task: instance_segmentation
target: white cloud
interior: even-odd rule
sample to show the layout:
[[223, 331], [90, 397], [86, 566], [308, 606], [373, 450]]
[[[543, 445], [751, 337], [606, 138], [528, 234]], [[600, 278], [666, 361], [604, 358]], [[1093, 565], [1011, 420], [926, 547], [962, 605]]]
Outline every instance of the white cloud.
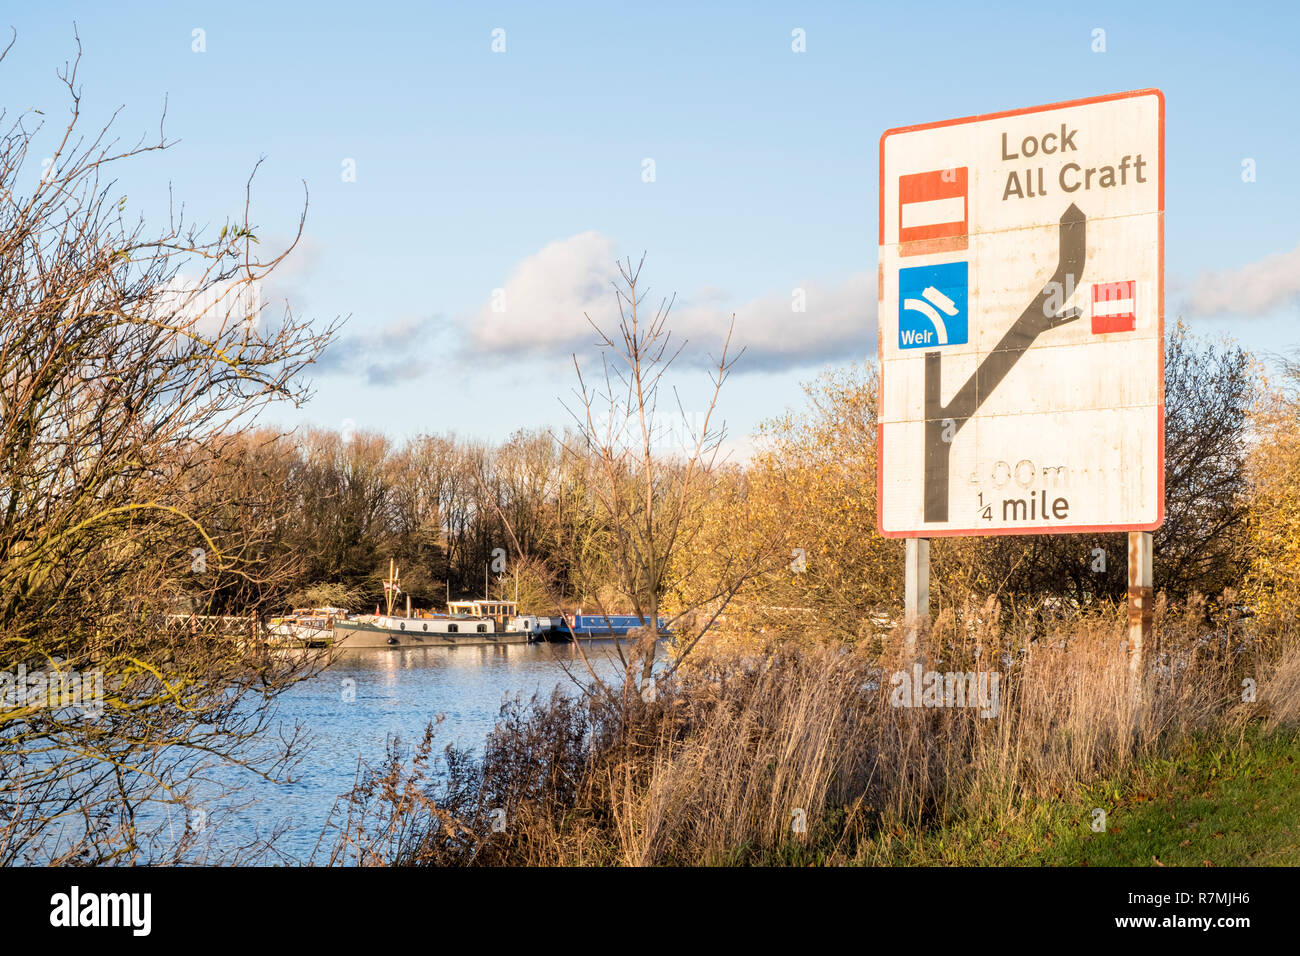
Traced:
[[1300, 246], [1288, 252], [1275, 254], [1233, 270], [1207, 271], [1198, 276], [1184, 302], [1183, 311], [1188, 316], [1234, 315], [1244, 317], [1258, 317], [1300, 299]]
[[[734, 310], [736, 323], [731, 354], [743, 347], [746, 353], [735, 371], [770, 371], [825, 362], [857, 360], [874, 351], [876, 334], [876, 293], [874, 273], [861, 272], [837, 283], [791, 281], [789, 289], [772, 292], [738, 306], [728, 307], [729, 294], [712, 286], [678, 298], [668, 323], [676, 339], [691, 342], [679, 360], [685, 364], [706, 364], [721, 346]], [[583, 313], [609, 329], [618, 321], [613, 286], [619, 279], [614, 241], [591, 230], [550, 244], [523, 261], [511, 272], [501, 290], [476, 313], [467, 331], [470, 344], [475, 350], [510, 357], [563, 357], [590, 352], [596, 338]], [[647, 304], [656, 307], [665, 284], [646, 269], [653, 289]], [[803, 311], [795, 311], [796, 290], [802, 290]]]
[[503, 355], [565, 355], [588, 346], [595, 336], [584, 315], [584, 311], [597, 320], [613, 302], [613, 283], [619, 279], [614, 242], [592, 230], [570, 238], [551, 243], [516, 266], [502, 288], [504, 295], [496, 295], [476, 314], [468, 333], [475, 350]]
[[[876, 350], [876, 286], [874, 274], [859, 272], [838, 283], [798, 282], [789, 291], [769, 293], [735, 308], [735, 327], [732, 350], [746, 349], [737, 371], [773, 371], [828, 362], [859, 361]], [[677, 315], [681, 327], [694, 343], [705, 344], [714, 353], [725, 337], [732, 311], [688, 302]], [[794, 311], [796, 290], [801, 290], [803, 311]], [[703, 363], [707, 357], [702, 350], [691, 357]]]

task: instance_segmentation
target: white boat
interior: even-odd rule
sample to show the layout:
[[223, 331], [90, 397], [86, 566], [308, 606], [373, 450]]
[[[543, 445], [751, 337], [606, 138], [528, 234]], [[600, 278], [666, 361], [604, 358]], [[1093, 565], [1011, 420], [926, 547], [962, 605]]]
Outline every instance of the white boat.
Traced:
[[400, 570], [390, 561], [390, 574], [384, 585], [387, 607], [385, 613], [352, 618], [336, 618], [333, 625], [333, 646], [341, 648], [360, 648], [525, 643], [540, 639], [545, 631], [550, 629], [550, 619], [518, 614], [516, 602], [490, 599], [448, 602], [447, 613], [413, 612], [408, 593], [405, 615], [393, 614], [394, 599], [400, 592]]
[[541, 639], [545, 630], [549, 628], [549, 620], [515, 613], [514, 603], [498, 601], [453, 602], [447, 614], [420, 613], [401, 615], [371, 615], [351, 620], [337, 620], [334, 626], [334, 646], [341, 648], [426, 646], [450, 646], [466, 644], [496, 644], [525, 643]]
[[289, 614], [269, 619], [265, 632], [265, 640], [268, 645], [298, 647], [328, 647], [334, 641], [334, 629], [338, 621], [347, 619], [350, 615], [346, 609], [334, 607], [294, 608]]

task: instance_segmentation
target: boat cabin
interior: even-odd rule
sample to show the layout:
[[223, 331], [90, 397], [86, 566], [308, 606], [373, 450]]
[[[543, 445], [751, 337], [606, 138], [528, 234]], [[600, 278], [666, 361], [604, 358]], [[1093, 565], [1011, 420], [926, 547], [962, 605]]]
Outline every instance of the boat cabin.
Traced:
[[472, 600], [470, 601], [456, 601], [448, 602], [448, 615], [453, 617], [462, 616], [477, 618], [491, 618], [499, 625], [504, 624], [507, 619], [516, 616], [517, 602], [500, 600]]
[[420, 616], [412, 617], [398, 617], [380, 616], [374, 619], [375, 628], [401, 632], [443, 634], [485, 634], [494, 632], [494, 625], [483, 619], [472, 619], [459, 616], [455, 619]]

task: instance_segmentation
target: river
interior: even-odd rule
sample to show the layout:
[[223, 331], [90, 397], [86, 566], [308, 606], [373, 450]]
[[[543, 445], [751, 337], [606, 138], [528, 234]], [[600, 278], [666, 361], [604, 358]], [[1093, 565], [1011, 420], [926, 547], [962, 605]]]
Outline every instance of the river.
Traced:
[[[214, 848], [225, 850], [246, 844], [286, 821], [293, 827], [275, 845], [295, 863], [309, 861], [335, 800], [353, 787], [359, 758], [377, 766], [384, 756], [387, 739], [396, 734], [408, 747], [418, 743], [429, 720], [444, 715], [434, 746], [439, 753], [448, 742], [480, 752], [504, 701], [517, 695], [548, 697], [557, 688], [574, 695], [580, 692], [569, 674], [584, 680], [587, 674], [574, 644], [518, 644], [512, 645], [358, 650], [339, 652], [330, 667], [284, 691], [276, 705], [276, 724], [287, 728], [299, 721], [309, 729], [311, 743], [290, 784], [276, 785], [249, 778], [239, 801], [256, 800], [253, 805], [234, 810], [213, 807], [210, 837]], [[583, 642], [588, 657], [603, 677], [619, 672], [613, 640]]]

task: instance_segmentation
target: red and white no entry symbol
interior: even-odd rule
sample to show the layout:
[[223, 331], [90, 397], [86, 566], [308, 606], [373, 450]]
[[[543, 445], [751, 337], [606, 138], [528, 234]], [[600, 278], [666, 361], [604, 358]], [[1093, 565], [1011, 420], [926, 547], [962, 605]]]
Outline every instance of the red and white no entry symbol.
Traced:
[[1093, 334], [1133, 331], [1136, 325], [1136, 282], [1132, 280], [1118, 282], [1093, 284], [1091, 328]]
[[899, 231], [900, 255], [913, 255], [966, 249], [968, 229], [968, 167], [962, 167], [899, 176]]

